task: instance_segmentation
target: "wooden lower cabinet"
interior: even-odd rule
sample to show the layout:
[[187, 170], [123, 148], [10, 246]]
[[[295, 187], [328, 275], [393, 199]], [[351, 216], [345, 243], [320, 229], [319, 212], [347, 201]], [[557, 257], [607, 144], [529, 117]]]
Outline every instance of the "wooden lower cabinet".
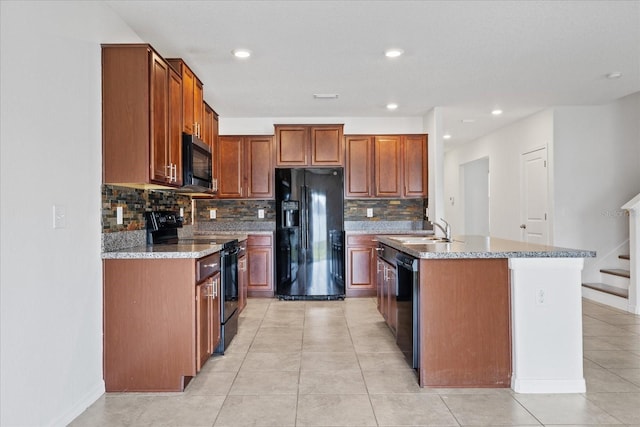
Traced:
[[420, 259], [420, 366], [419, 373], [421, 386], [450, 387], [509, 387], [511, 379], [510, 297], [508, 259], [462, 259], [458, 260], [436, 259]]
[[219, 272], [196, 286], [196, 352], [197, 356], [196, 369], [199, 372], [203, 366], [211, 356], [220, 341], [221, 335], [220, 308], [220, 274]]
[[103, 261], [103, 286], [104, 304], [103, 309], [104, 339], [103, 366], [106, 392], [159, 392], [182, 391], [212, 353], [220, 338], [220, 320], [219, 273], [200, 279], [197, 266], [199, 260], [189, 259], [108, 259]]
[[378, 299], [378, 308], [390, 329], [395, 335], [397, 328], [397, 314], [396, 295], [395, 291], [396, 285], [396, 267], [382, 259], [378, 258], [377, 261], [377, 277]]
[[240, 244], [240, 252], [238, 258], [238, 306], [239, 314], [245, 308], [247, 300], [247, 289], [248, 275], [247, 260], [246, 245], [246, 241], [242, 241]]
[[247, 295], [250, 297], [274, 297], [273, 261], [273, 235], [249, 235], [247, 239]]
[[377, 294], [376, 252], [377, 243], [374, 235], [346, 235], [346, 253], [347, 261], [346, 272], [347, 276], [346, 287], [346, 297], [371, 297]]

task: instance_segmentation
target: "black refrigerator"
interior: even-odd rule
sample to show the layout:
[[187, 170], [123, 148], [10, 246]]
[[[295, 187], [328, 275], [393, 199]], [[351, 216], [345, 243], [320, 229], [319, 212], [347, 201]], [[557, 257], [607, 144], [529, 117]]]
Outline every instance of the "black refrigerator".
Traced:
[[343, 175], [343, 168], [276, 168], [276, 189], [276, 296], [281, 299], [343, 299], [345, 295], [344, 266]]

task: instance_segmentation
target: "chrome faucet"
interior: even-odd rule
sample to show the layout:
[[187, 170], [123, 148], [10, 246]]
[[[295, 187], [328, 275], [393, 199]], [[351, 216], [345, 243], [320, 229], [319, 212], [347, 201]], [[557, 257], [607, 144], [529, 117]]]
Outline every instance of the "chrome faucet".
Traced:
[[431, 224], [437, 227], [445, 234], [445, 238], [447, 241], [451, 241], [451, 227], [449, 223], [442, 218], [441, 217], [441, 221], [445, 223], [445, 227], [434, 221], [430, 221]]

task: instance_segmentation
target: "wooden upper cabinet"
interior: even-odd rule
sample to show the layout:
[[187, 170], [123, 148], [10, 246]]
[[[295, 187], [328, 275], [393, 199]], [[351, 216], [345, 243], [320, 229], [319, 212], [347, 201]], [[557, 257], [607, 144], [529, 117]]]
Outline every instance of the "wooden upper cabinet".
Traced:
[[308, 163], [308, 152], [309, 130], [307, 126], [275, 125], [276, 147], [276, 166], [306, 166]]
[[151, 179], [157, 181], [164, 181], [169, 172], [166, 167], [169, 167], [167, 147], [168, 139], [168, 130], [169, 92], [168, 87], [170, 66], [158, 55], [152, 52], [151, 55], [151, 127]]
[[179, 112], [174, 108], [175, 92], [178, 82], [166, 61], [148, 44], [104, 44], [102, 51], [103, 183], [133, 186], [158, 185], [165, 187], [175, 187], [179, 185], [181, 158], [179, 147], [175, 147], [175, 130], [171, 123], [175, 120], [179, 120]]
[[358, 198], [365, 198], [373, 196], [372, 166], [373, 162], [373, 136], [347, 136], [345, 139], [346, 164], [345, 171], [345, 197]]
[[345, 198], [358, 198], [381, 197], [409, 198], [416, 197], [423, 198], [428, 196], [427, 135], [421, 134], [414, 135], [386, 135], [382, 136], [362, 135], [345, 135]]
[[375, 144], [374, 150], [375, 166], [374, 174], [375, 178], [375, 197], [402, 197], [402, 192], [401, 169], [402, 168], [401, 143], [401, 135], [391, 135], [389, 136], [376, 136], [374, 140]]
[[241, 136], [220, 136], [218, 139], [218, 160], [217, 162], [219, 177], [217, 198], [243, 198], [243, 146], [244, 138]]
[[169, 164], [173, 169], [174, 180], [177, 185], [181, 186], [183, 183], [182, 160], [182, 78], [173, 68], [169, 67], [169, 125], [168, 129], [169, 135], [168, 151], [169, 157]]
[[244, 141], [245, 147], [245, 161], [244, 165], [246, 178], [246, 197], [257, 199], [270, 199], [274, 197], [273, 173], [274, 169], [272, 152], [273, 140], [272, 136], [247, 136]]
[[427, 172], [428, 168], [427, 139], [427, 135], [406, 135], [403, 139], [403, 148], [404, 160], [403, 164], [404, 186], [404, 193], [405, 197], [426, 197], [428, 193], [428, 176]]
[[220, 198], [231, 198], [272, 199], [274, 195], [273, 174], [273, 136], [219, 136], [218, 141], [218, 151], [219, 187], [217, 195]]
[[343, 133], [343, 125], [329, 125], [327, 126], [311, 126], [310, 129], [311, 166], [338, 166], [343, 165], [344, 152]]
[[203, 104], [203, 122], [201, 140], [211, 148], [211, 152], [213, 157], [212, 162], [212, 174], [214, 191], [217, 191], [217, 184], [219, 176], [219, 166], [217, 162], [217, 157], [218, 149], [217, 151], [218, 139], [218, 115], [205, 101]]
[[275, 125], [276, 144], [276, 166], [302, 167], [309, 166], [343, 166], [344, 158], [343, 133], [343, 125]]
[[201, 139], [203, 120], [203, 84], [188, 66], [181, 58], [172, 58], [166, 60], [170, 65], [175, 68], [182, 77], [183, 83], [183, 132], [192, 135], [198, 135]]

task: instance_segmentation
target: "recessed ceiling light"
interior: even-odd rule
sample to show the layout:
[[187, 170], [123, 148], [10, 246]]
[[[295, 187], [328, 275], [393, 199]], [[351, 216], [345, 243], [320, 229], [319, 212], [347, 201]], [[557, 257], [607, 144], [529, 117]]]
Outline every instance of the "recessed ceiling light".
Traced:
[[389, 110], [394, 110], [398, 108], [398, 104], [392, 103], [390, 103], [386, 105], [386, 108]]
[[247, 49], [234, 49], [232, 52], [233, 55], [238, 58], [247, 58], [251, 56], [251, 51]]
[[337, 94], [324, 93], [326, 94], [318, 93], [316, 93], [318, 94], [313, 94], [313, 97], [316, 99], [336, 99], [340, 96]]
[[447, 140], [452, 138], [453, 137], [449, 134], [445, 134], [442, 136], [444, 137], [442, 138]]
[[404, 53], [404, 50], [400, 49], [389, 49], [385, 51], [385, 56], [389, 58], [396, 58], [400, 56]]
[[621, 72], [610, 72], [612, 73], [608, 73], [606, 76], [607, 79], [617, 79], [623, 76]]
[[497, 116], [502, 114], [503, 112], [502, 110], [498, 109], [494, 109], [491, 113], [492, 115]]
[[462, 119], [461, 122], [467, 124], [474, 123], [475, 121], [475, 119]]

